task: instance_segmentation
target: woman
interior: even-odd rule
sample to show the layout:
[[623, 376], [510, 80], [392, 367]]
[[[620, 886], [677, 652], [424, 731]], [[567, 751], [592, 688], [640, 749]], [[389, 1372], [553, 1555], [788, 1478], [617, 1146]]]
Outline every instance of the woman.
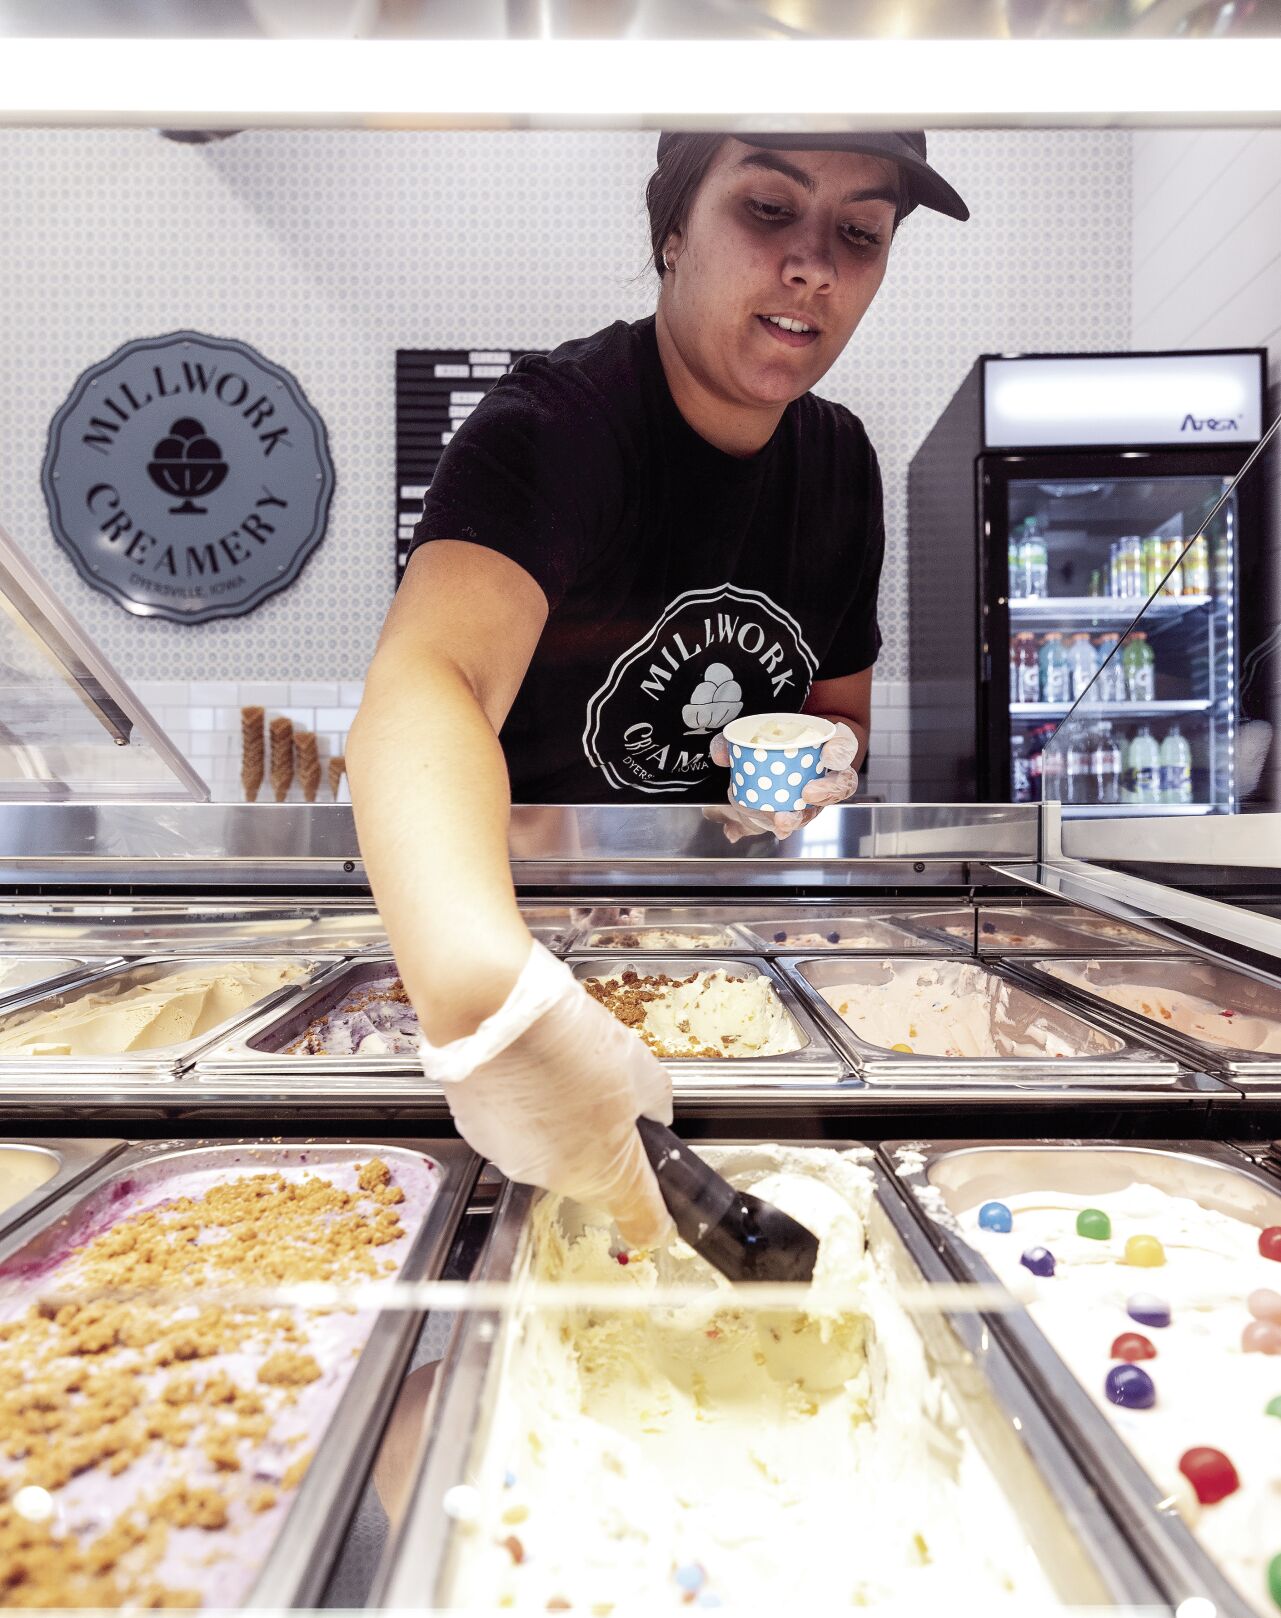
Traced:
[[[926, 163], [923, 134], [795, 136], [663, 135], [647, 195], [659, 298], [653, 319], [615, 326], [522, 364], [491, 391], [446, 449], [426, 501], [405, 576], [385, 626], [346, 751], [360, 841], [374, 894], [425, 1035], [424, 1070], [443, 1082], [460, 1133], [508, 1174], [608, 1208], [633, 1242], [655, 1238], [667, 1221], [633, 1123], [641, 1113], [670, 1122], [670, 1085], [658, 1061], [531, 939], [516, 906], [507, 857], [510, 802], [725, 800], [723, 725], [737, 714], [794, 709], [831, 718], [840, 728], [823, 753], [828, 775], [805, 790], [811, 813], [852, 793], [868, 737], [883, 529], [877, 460], [857, 417], [809, 392], [840, 354], [880, 287], [896, 227], [918, 202], [964, 219], [965, 204]], [[786, 836], [802, 816], [739, 818]]]

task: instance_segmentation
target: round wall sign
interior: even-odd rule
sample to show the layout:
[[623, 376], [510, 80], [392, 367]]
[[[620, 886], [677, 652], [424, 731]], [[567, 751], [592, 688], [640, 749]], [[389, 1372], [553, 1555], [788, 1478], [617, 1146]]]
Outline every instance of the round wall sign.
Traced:
[[293, 377], [242, 342], [184, 331], [130, 342], [84, 373], [52, 421], [42, 477], [53, 532], [85, 580], [134, 613], [192, 623], [243, 614], [292, 582], [324, 535], [335, 480], [324, 424]]

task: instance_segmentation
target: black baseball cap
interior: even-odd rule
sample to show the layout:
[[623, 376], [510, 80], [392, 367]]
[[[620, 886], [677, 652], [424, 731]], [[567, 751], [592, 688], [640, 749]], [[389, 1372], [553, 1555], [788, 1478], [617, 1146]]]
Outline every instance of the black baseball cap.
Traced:
[[[928, 164], [926, 137], [924, 131], [867, 131], [807, 132], [785, 134], [726, 131], [727, 138], [735, 138], [749, 145], [782, 151], [832, 150], [849, 151], [890, 159], [898, 165], [903, 183], [903, 195], [899, 213], [900, 220], [919, 204], [961, 221], [969, 219], [969, 210], [957, 192]], [[657, 157], [660, 163], [674, 141], [681, 137], [674, 132], [665, 132], [659, 137]]]

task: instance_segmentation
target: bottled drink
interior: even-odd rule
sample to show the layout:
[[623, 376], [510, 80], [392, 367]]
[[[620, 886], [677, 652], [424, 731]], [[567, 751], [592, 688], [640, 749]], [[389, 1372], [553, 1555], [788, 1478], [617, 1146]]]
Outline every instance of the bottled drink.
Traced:
[[1064, 802], [1068, 804], [1087, 804], [1093, 802], [1092, 781], [1092, 758], [1091, 737], [1084, 724], [1078, 720], [1072, 724], [1066, 750], [1066, 765]]
[[1193, 801], [1192, 778], [1192, 756], [1190, 747], [1176, 723], [1167, 733], [1160, 747], [1160, 778], [1161, 802], [1168, 804], [1188, 804]]
[[1098, 636], [1094, 642], [1096, 662], [1100, 672], [1094, 688], [1094, 693], [1099, 702], [1122, 702], [1126, 700], [1125, 681], [1120, 654], [1108, 661], [1118, 645], [1118, 635], [1110, 632]]
[[1160, 750], [1148, 727], [1144, 724], [1130, 743], [1126, 754], [1125, 783], [1128, 790], [1126, 801], [1138, 804], [1155, 804], [1161, 802], [1161, 771]]
[[1115, 579], [1113, 594], [1119, 598], [1136, 599], [1143, 595], [1143, 576], [1142, 543], [1139, 536], [1125, 536], [1118, 542]]
[[1179, 596], [1183, 593], [1183, 574], [1181, 557], [1185, 542], [1182, 537], [1174, 537], [1164, 540], [1161, 571], [1165, 576], [1164, 582], [1161, 586], [1161, 594], [1168, 597]]
[[1106, 571], [1107, 594], [1111, 597], [1119, 597], [1121, 593], [1121, 565], [1120, 560], [1121, 540], [1111, 542], [1109, 553], [1109, 559]]
[[1165, 542], [1158, 536], [1145, 536], [1141, 542], [1141, 555], [1142, 587], [1140, 593], [1144, 598], [1149, 598], [1158, 590], [1164, 573]]
[[1090, 598], [1100, 598], [1104, 593], [1101, 570], [1096, 569], [1091, 571], [1088, 588], [1088, 594]]
[[1208, 542], [1203, 534], [1198, 534], [1193, 540], [1188, 552], [1183, 561], [1182, 592], [1186, 595], [1200, 596], [1209, 594], [1210, 579]]
[[1068, 647], [1069, 677], [1071, 700], [1075, 701], [1082, 696], [1097, 672], [1098, 666], [1094, 647], [1088, 633], [1080, 632], [1071, 635]]
[[1019, 632], [1013, 639], [1011, 653], [1011, 702], [1036, 702], [1040, 700], [1040, 666], [1035, 637], [1031, 632]]
[[1145, 633], [1137, 631], [1128, 636], [1122, 652], [1122, 659], [1127, 700], [1132, 703], [1155, 701], [1155, 679], [1154, 656]]
[[1091, 758], [1091, 770], [1094, 802], [1101, 804], [1116, 804], [1121, 802], [1121, 785], [1123, 764], [1121, 748], [1113, 736], [1111, 721], [1102, 721], [1096, 730]]
[[1062, 742], [1052, 739], [1046, 743], [1042, 753], [1041, 786], [1042, 800], [1061, 802], [1063, 797], [1064, 753]]
[[1067, 653], [1064, 647], [1062, 633], [1050, 632], [1044, 638], [1040, 652], [1040, 672], [1041, 698], [1042, 702], [1067, 705], [1070, 695], [1070, 676]]
[[1231, 593], [1233, 586], [1233, 563], [1230, 533], [1220, 533], [1216, 538], [1213, 554], [1213, 590], [1216, 595], [1226, 596]]
[[1030, 802], [1040, 802], [1042, 795], [1043, 747], [1043, 742], [1039, 730], [1032, 732], [1028, 742], [1028, 754], [1027, 759]]
[[1024, 583], [1020, 561], [1020, 543], [1017, 534], [1011, 531], [1008, 541], [1008, 586], [1007, 595], [1010, 600], [1022, 599], [1025, 594]]
[[1032, 791], [1030, 761], [1027, 740], [1022, 734], [1015, 734], [1011, 740], [1011, 777], [1012, 801], [1017, 804], [1032, 801]]
[[1025, 525], [1025, 536], [1022, 542], [1023, 569], [1027, 596], [1043, 598], [1048, 595], [1048, 551], [1044, 538], [1037, 532], [1034, 519], [1028, 519]]

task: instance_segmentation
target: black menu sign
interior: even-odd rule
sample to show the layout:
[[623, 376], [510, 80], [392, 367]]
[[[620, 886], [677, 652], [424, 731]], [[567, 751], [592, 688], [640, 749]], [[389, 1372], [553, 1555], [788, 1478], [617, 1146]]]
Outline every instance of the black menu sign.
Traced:
[[442, 350], [401, 349], [396, 352], [396, 434], [397, 530], [395, 562], [397, 584], [403, 572], [410, 542], [422, 508], [422, 502], [443, 451], [456, 429], [497, 380], [524, 355], [545, 350], [509, 349]]

